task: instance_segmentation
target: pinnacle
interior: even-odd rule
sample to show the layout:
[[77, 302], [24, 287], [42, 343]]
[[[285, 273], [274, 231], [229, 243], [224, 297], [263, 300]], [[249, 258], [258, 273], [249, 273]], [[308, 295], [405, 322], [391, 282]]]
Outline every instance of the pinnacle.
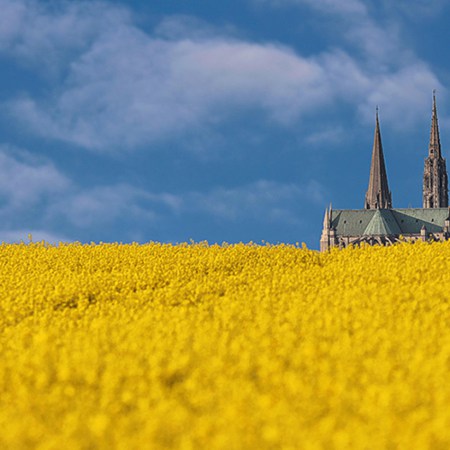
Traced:
[[372, 156], [368, 190], [367, 189], [365, 208], [368, 209], [383, 209], [392, 208], [391, 194], [389, 189], [385, 164], [381, 138], [381, 136], [378, 113], [378, 109], [377, 107], [376, 116], [376, 123]]
[[435, 91], [433, 91], [433, 97], [432, 118], [431, 129], [430, 133], [429, 152], [429, 157], [434, 157], [441, 158], [441, 148], [439, 132], [438, 120], [437, 113], [436, 100]]

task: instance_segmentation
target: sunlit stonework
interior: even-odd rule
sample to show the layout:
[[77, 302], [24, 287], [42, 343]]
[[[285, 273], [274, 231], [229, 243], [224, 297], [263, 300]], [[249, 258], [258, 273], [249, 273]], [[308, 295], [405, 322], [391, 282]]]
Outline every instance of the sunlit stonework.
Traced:
[[370, 244], [390, 245], [400, 240], [446, 240], [450, 238], [450, 215], [448, 207], [448, 179], [445, 160], [442, 156], [435, 95], [433, 95], [432, 119], [428, 155], [425, 162], [423, 181], [423, 208], [409, 208], [401, 209], [393, 208], [391, 193], [389, 189], [381, 137], [378, 110], [376, 116], [376, 122], [368, 189], [365, 198], [364, 210], [340, 210], [330, 207], [326, 209], [322, 234], [320, 244], [321, 251], [325, 251], [333, 247], [345, 247], [349, 245], [358, 245], [364, 242]]

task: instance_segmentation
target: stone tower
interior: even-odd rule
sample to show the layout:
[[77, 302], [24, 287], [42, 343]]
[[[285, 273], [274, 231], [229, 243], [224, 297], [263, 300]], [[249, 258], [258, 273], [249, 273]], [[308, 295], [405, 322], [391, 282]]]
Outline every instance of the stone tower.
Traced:
[[435, 94], [433, 91], [433, 96], [432, 119], [430, 137], [428, 156], [425, 160], [423, 183], [423, 208], [439, 208], [448, 207], [448, 179], [445, 160], [442, 156], [439, 132]]
[[376, 116], [376, 123], [370, 173], [369, 184], [365, 199], [365, 209], [388, 209], [392, 208], [392, 204], [391, 193], [389, 189], [385, 164], [381, 138], [378, 114], [378, 109], [377, 107]]

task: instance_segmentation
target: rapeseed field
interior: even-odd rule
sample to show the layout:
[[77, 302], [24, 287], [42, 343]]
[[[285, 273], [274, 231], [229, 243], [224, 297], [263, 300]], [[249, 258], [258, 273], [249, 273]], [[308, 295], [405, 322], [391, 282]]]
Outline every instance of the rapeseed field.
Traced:
[[450, 242], [431, 244], [421, 243], [339, 250], [324, 254], [293, 246], [221, 245], [105, 244], [93, 245], [36, 243], [0, 246], [0, 449], [422, 449], [450, 449]]

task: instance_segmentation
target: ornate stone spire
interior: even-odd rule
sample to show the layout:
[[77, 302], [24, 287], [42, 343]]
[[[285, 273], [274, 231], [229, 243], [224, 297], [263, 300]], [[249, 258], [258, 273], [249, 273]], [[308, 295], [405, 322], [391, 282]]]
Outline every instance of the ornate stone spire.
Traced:
[[446, 162], [442, 155], [439, 132], [437, 112], [435, 91], [433, 91], [432, 121], [431, 125], [430, 138], [428, 150], [428, 156], [425, 160], [423, 183], [423, 208], [437, 208], [448, 207], [448, 179], [446, 167]]
[[441, 157], [441, 148], [439, 132], [437, 112], [435, 90], [433, 92], [432, 122], [431, 125], [430, 137], [429, 148], [429, 157], [434, 155], [439, 158]]
[[373, 148], [371, 165], [368, 190], [366, 194], [365, 203], [365, 209], [385, 209], [392, 208], [391, 192], [389, 190], [381, 138], [378, 113], [378, 108], [377, 106], [376, 115], [376, 123]]
[[330, 213], [328, 209], [328, 207], [325, 212], [324, 220], [323, 225], [323, 229], [325, 230], [329, 230], [330, 228]]
[[326, 251], [335, 246], [336, 244], [336, 233], [335, 229], [332, 225], [332, 216], [333, 212], [331, 204], [330, 204], [329, 208], [326, 209], [325, 213], [322, 233], [320, 241], [320, 251]]

